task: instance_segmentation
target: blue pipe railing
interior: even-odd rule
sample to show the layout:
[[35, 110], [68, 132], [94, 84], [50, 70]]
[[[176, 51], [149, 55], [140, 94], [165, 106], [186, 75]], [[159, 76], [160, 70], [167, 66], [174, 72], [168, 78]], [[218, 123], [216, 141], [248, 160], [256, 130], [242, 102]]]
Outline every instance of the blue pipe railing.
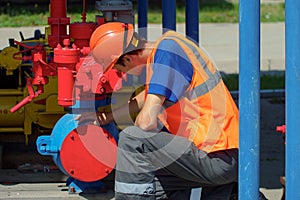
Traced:
[[[240, 52], [239, 86], [240, 134], [239, 167], [239, 199], [248, 200], [259, 199], [259, 168], [260, 164], [259, 159], [260, 150], [259, 146], [260, 142], [260, 81], [260, 1], [254, 1], [240, 0], [239, 20], [240, 44], [239, 50]], [[296, 0], [286, 0], [286, 84], [286, 118], [287, 132], [286, 155], [286, 199], [300, 199], [299, 180], [300, 175], [298, 154], [300, 156], [300, 136], [297, 131], [297, 125], [300, 119], [300, 107], [299, 103], [300, 95], [300, 60], [298, 59], [300, 56], [300, 12], [297, 10], [300, 6], [300, 1]], [[186, 0], [186, 35], [198, 42], [199, 34], [199, 23], [198, 19], [199, 7], [199, 0]], [[163, 16], [163, 30], [169, 29], [176, 30], [176, 0], [162, 0]], [[140, 16], [139, 17], [139, 27], [147, 27], [147, 20], [145, 16], [148, 9], [140, 4], [139, 9]], [[146, 6], [147, 2], [140, 1]]]
[[138, 2], [138, 22], [139, 34], [146, 39], [147, 39], [147, 31], [148, 15], [148, 0], [141, 0], [139, 1]]
[[286, 53], [286, 122], [286, 192], [286, 199], [300, 199], [300, 192], [299, 188], [300, 182], [300, 169], [299, 171], [300, 161], [299, 157], [300, 153], [300, 136], [299, 132], [300, 112], [300, 47], [300, 14], [299, 10], [300, 6], [300, 0], [285, 0], [285, 31], [286, 35], [285, 39], [286, 45], [285, 49]]
[[186, 35], [190, 37], [194, 42], [199, 43], [199, 1], [197, 0], [186, 0]]
[[163, 11], [162, 19], [163, 33], [169, 30], [176, 30], [176, 0], [162, 0], [162, 13]]
[[240, 51], [239, 60], [239, 108], [240, 114], [239, 121], [240, 119], [239, 138], [239, 195], [238, 199], [247, 200], [259, 199], [259, 156], [260, 150], [259, 146], [260, 134], [260, 68], [260, 1], [256, 1], [240, 0], [239, 21], [239, 53]]
[[[199, 0], [186, 0], [186, 35], [191, 38], [191, 39], [197, 43], [199, 42]], [[168, 30], [175, 30], [176, 32], [176, 0], [162, 0], [162, 23], [163, 33]], [[148, 9], [148, 0], [142, 0], [138, 1], [138, 22], [139, 34], [140, 34], [145, 38], [147, 38], [147, 34], [148, 16], [147, 17]]]

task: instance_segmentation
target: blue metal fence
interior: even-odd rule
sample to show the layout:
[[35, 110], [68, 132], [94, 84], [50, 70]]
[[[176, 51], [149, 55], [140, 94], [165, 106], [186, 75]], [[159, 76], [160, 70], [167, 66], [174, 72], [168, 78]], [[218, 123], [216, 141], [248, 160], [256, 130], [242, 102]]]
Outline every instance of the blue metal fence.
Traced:
[[240, 110], [239, 144], [239, 199], [248, 200], [259, 199], [258, 195], [259, 189], [259, 156], [260, 150], [259, 146], [260, 130], [260, 64], [260, 1], [256, 1], [240, 0], [239, 25], [240, 38], [239, 41], [240, 46], [239, 51], [240, 52], [239, 59], [239, 112]]
[[176, 30], [176, 0], [162, 0], [162, 18], [163, 32], [167, 31], [168, 30]]
[[300, 133], [299, 129], [300, 115], [300, 14], [299, 10], [300, 6], [300, 0], [285, 0], [285, 22], [286, 40], [285, 38], [286, 46], [286, 114], [286, 199], [300, 199], [300, 192], [299, 188], [300, 182], [300, 158], [299, 160], [300, 152]]
[[[260, 145], [260, 1], [239, 0], [239, 8], [239, 45], [240, 43], [239, 52], [239, 91], [240, 129], [239, 172], [239, 199], [248, 200], [259, 199], [259, 187]], [[300, 190], [297, 188], [300, 184], [300, 172], [299, 168], [300, 164], [300, 137], [298, 125], [300, 120], [300, 18], [300, 1], [296, 0], [285, 0], [286, 15], [285, 19], [286, 29], [286, 123], [286, 134], [286, 199], [300, 199]], [[199, 39], [199, 0], [186, 0], [186, 35], [198, 43]], [[162, 0], [162, 15], [163, 29], [169, 29], [176, 30], [176, 0]], [[147, 27], [147, 18], [145, 14], [148, 8], [147, 1], [139, 1], [139, 28], [143, 27]]]
[[199, 43], [199, 1], [197, 0], [186, 0], [186, 35], [193, 39], [196, 43]]
[[[199, 0], [186, 0], [186, 35], [191, 38], [191, 39], [197, 43], [198, 43], [199, 39]], [[162, 23], [163, 33], [167, 30], [176, 30], [176, 0], [162, 0]], [[145, 27], [147, 27], [148, 19], [147, 15], [148, 11], [148, 0], [139, 0], [138, 3], [138, 28], [143, 31], [139, 34], [142, 34], [146, 39], [147, 37], [147, 32]]]
[[142, 0], [138, 1], [138, 28], [140, 29], [139, 34], [145, 38], [147, 39], [147, 30], [148, 16], [147, 17], [148, 11], [148, 0]]

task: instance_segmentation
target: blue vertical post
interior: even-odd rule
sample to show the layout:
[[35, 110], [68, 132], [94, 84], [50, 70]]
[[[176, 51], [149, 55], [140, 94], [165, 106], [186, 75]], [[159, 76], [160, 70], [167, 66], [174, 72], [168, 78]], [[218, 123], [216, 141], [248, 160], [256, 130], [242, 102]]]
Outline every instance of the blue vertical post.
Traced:
[[239, 58], [239, 108], [240, 114], [239, 121], [240, 119], [239, 138], [239, 195], [238, 199], [247, 200], [259, 199], [259, 177], [260, 173], [259, 166], [259, 158], [260, 150], [259, 146], [260, 142], [260, 82], [260, 1], [240, 0], [239, 17], [239, 31], [240, 35], [239, 44], [240, 45], [239, 50], [240, 53]]
[[286, 0], [285, 3], [285, 39], [286, 45], [285, 49], [286, 53], [286, 118], [286, 185], [286, 199], [300, 199], [300, 192], [299, 188], [300, 182], [300, 161], [299, 157], [300, 153], [300, 136], [299, 132], [300, 112], [300, 47], [300, 14], [299, 10], [300, 6], [300, 0]]
[[168, 30], [176, 30], [176, 0], [162, 0], [162, 19], [163, 33], [167, 31]]
[[199, 43], [199, 0], [186, 0], [186, 35], [192, 39], [197, 43]]
[[139, 34], [146, 39], [147, 39], [147, 31], [148, 15], [148, 0], [141, 0], [139, 1], [138, 2], [138, 22]]

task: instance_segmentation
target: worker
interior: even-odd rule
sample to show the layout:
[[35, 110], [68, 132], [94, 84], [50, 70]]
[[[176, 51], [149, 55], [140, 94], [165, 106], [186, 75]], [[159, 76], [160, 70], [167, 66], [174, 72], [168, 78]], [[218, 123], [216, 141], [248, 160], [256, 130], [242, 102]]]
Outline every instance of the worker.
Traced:
[[[232, 191], [237, 182], [238, 170], [238, 110], [215, 65], [205, 52], [193, 41], [174, 31], [167, 31], [155, 42], [146, 41], [135, 32], [133, 25], [117, 22], [111, 22], [100, 26], [95, 30], [90, 40], [90, 47], [95, 60], [103, 66], [105, 71], [113, 69], [123, 73], [139, 76], [146, 71], [145, 90], [129, 100], [128, 105], [120, 107], [108, 113], [97, 113], [97, 120], [100, 125], [106, 124], [126, 113], [138, 113], [133, 125], [126, 128], [119, 133], [118, 150], [115, 177], [115, 199], [190, 199], [192, 188], [202, 188], [201, 199], [230, 199]], [[90, 116], [83, 114], [78, 120], [84, 120]]]

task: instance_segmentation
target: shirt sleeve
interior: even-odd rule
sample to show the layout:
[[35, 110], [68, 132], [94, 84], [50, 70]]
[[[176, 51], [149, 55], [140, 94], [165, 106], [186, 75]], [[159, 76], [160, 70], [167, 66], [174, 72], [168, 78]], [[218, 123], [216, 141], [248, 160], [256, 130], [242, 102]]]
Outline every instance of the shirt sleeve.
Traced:
[[148, 94], [158, 94], [164, 96], [168, 100], [173, 102], [177, 102], [182, 96], [186, 90], [189, 86], [192, 79], [193, 73], [193, 68], [186, 55], [182, 49], [175, 41], [171, 40], [163, 40], [159, 45], [157, 50], [154, 56], [154, 62], [152, 66], [153, 73], [149, 85]]

